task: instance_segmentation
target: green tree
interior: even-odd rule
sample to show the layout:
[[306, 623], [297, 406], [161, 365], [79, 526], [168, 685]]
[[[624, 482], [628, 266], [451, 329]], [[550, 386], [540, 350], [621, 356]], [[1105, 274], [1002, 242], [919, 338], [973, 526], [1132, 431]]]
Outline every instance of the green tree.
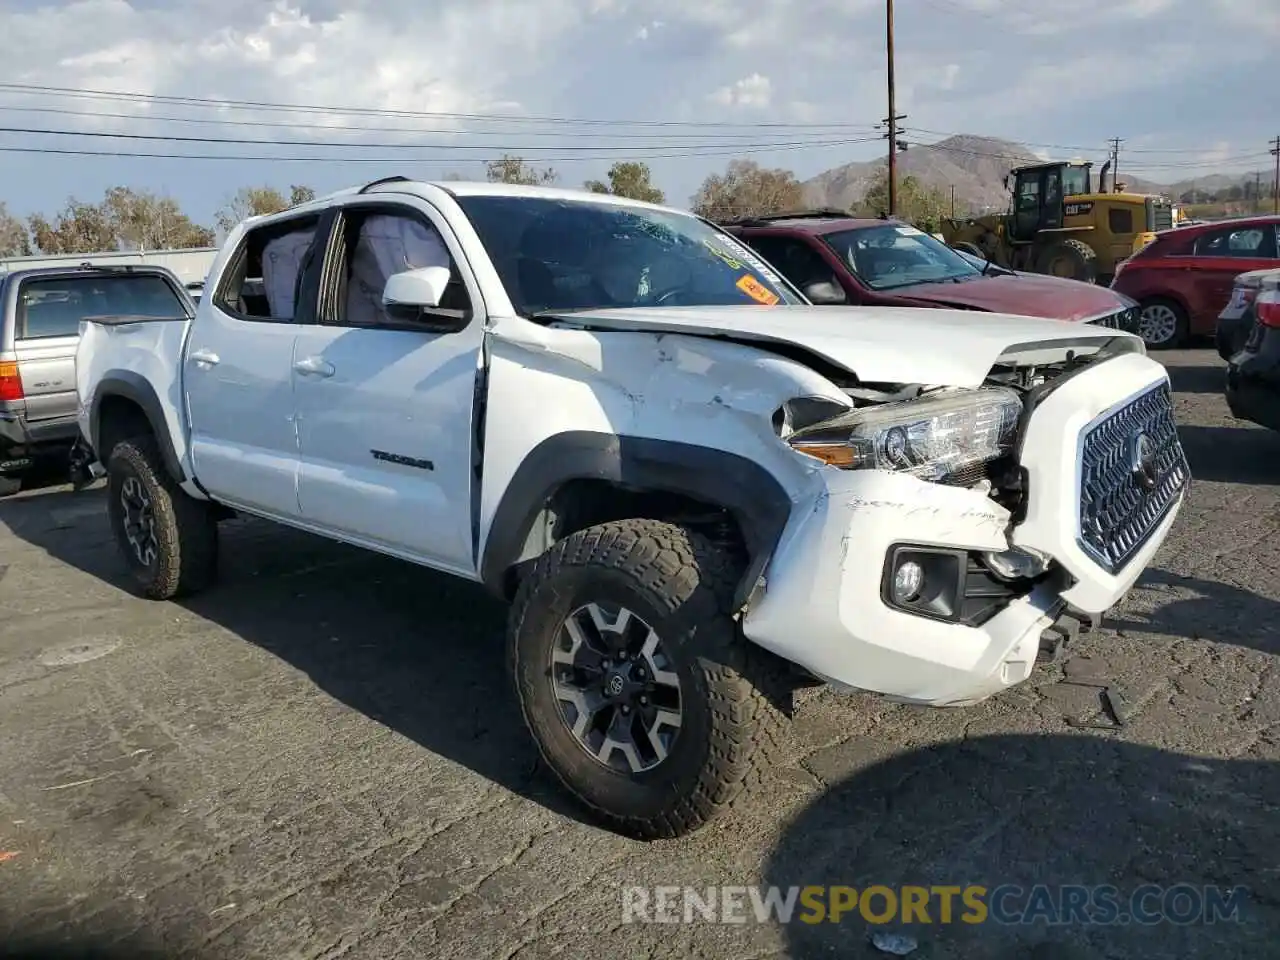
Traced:
[[290, 202], [278, 189], [268, 186], [242, 187], [215, 213], [215, 219], [219, 229], [225, 234], [249, 217], [273, 214], [289, 208]]
[[803, 187], [792, 172], [784, 169], [767, 169], [750, 160], [732, 160], [723, 174], [714, 174], [706, 178], [690, 202], [694, 213], [712, 220], [724, 220], [736, 217], [747, 217], [798, 209], [803, 206]]
[[145, 191], [124, 187], [115, 187], [107, 191], [101, 206], [116, 239], [116, 248], [142, 250], [179, 249], [212, 246], [215, 241], [214, 231], [194, 222], [182, 212], [175, 200]]
[[28, 221], [31, 236], [39, 252], [46, 254], [89, 253], [118, 250], [116, 231], [102, 205], [79, 201], [73, 197], [68, 199], [65, 207], [50, 220], [40, 214], [32, 215]]
[[314, 189], [308, 186], [302, 185], [291, 185], [290, 192], [289, 207], [297, 206], [312, 201], [316, 198], [316, 193]]
[[9, 213], [6, 205], [0, 201], [0, 256], [8, 257], [27, 256], [32, 253], [31, 239], [26, 223]]
[[[906, 175], [898, 179], [896, 195], [896, 217], [928, 232], [938, 231], [941, 220], [950, 214], [950, 201], [941, 191], [929, 186], [914, 176]], [[862, 216], [875, 217], [888, 212], [888, 173], [886, 168], [880, 173], [859, 204], [855, 206], [854, 212]]]
[[619, 161], [612, 165], [607, 174], [608, 183], [597, 180], [589, 180], [584, 185], [585, 189], [593, 192], [620, 196], [651, 203], [660, 204], [665, 203], [665, 195], [661, 190], [652, 185], [650, 169], [647, 164], [631, 161]]
[[539, 170], [528, 164], [521, 158], [504, 154], [501, 159], [488, 162], [486, 170], [486, 175], [489, 182], [530, 185], [549, 185], [558, 181], [558, 173], [551, 167]]

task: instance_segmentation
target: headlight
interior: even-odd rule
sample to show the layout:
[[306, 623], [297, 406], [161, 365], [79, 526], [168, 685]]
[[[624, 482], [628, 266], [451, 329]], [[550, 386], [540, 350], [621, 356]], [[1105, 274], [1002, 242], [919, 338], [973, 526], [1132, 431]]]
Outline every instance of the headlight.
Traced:
[[907, 473], [929, 480], [941, 480], [960, 471], [1011, 452], [1023, 403], [1016, 392], [1003, 388], [984, 388], [972, 391], [954, 392], [851, 411], [798, 431], [787, 438], [787, 442], [798, 451], [841, 469], [880, 469]]

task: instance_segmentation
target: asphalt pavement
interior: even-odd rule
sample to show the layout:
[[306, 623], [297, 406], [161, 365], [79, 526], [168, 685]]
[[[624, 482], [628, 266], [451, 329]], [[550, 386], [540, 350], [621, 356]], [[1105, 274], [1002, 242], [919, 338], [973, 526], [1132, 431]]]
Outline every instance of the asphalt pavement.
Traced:
[[[471, 585], [254, 520], [225, 525], [220, 586], [182, 605], [146, 602], [130, 593], [106, 521], [102, 489], [39, 488], [0, 503], [0, 953], [52, 956], [243, 958], [597, 958], [883, 956], [871, 935], [905, 931], [917, 958], [1273, 957], [1280, 934], [1280, 511], [1280, 436], [1231, 420], [1221, 396], [1222, 364], [1210, 349], [1164, 354], [1177, 388], [1177, 413], [1195, 478], [1188, 504], [1153, 567], [1103, 629], [1021, 687], [976, 707], [933, 711], [822, 690], [805, 692], [794, 727], [795, 756], [742, 812], [684, 840], [644, 844], [620, 838], [585, 821], [540, 768], [510, 696], [503, 667], [504, 609]], [[837, 923], [624, 922], [621, 902], [629, 887], [853, 886], [1113, 886], [1124, 903], [1133, 891], [1170, 889], [1247, 889], [1237, 916], [1216, 922], [961, 922], [876, 926], [854, 909]], [[1116, 690], [1122, 727], [1104, 710], [1097, 684]]]

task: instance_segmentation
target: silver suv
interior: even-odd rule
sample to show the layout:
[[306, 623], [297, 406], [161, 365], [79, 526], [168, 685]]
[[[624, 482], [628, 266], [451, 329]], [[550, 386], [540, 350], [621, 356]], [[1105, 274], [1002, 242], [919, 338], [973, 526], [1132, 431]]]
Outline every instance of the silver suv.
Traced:
[[60, 461], [72, 470], [72, 480], [87, 480], [84, 459], [77, 457], [78, 441], [75, 359], [82, 319], [93, 316], [139, 316], [159, 319], [194, 316], [194, 303], [175, 275], [165, 268], [147, 266], [103, 267], [86, 265], [75, 267], [40, 268], [0, 274], [0, 496], [17, 493], [25, 476], [42, 462]]

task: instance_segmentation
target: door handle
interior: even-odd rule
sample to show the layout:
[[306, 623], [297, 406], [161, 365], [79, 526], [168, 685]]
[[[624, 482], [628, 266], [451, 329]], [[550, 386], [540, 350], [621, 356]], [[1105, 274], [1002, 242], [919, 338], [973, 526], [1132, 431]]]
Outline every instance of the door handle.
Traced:
[[206, 349], [200, 349], [192, 352], [189, 356], [192, 361], [201, 366], [213, 366], [219, 363], [220, 359], [216, 353]]
[[305, 376], [318, 376], [324, 378], [332, 377], [335, 372], [334, 366], [316, 355], [296, 361], [293, 365], [293, 369], [298, 373]]

